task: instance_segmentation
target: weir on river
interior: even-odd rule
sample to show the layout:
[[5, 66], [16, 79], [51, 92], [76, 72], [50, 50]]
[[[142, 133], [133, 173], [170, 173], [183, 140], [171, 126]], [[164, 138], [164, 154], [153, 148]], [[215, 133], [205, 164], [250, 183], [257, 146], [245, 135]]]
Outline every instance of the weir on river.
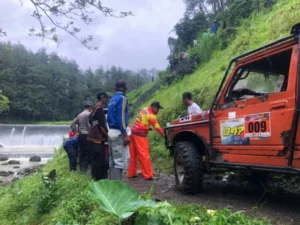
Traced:
[[[0, 175], [0, 183], [10, 183], [13, 179], [22, 177], [25, 173], [25, 170], [29, 171], [33, 171], [40, 165], [45, 164], [52, 158], [56, 148], [62, 145], [64, 137], [67, 137], [70, 127], [67, 125], [32, 125], [0, 124], [0, 154], [4, 160], [0, 162], [0, 171], [4, 175], [7, 171], [11, 175], [5, 176]], [[37, 162], [32, 162], [28, 159], [33, 156], [40, 158]], [[11, 161], [15, 161], [15, 163], [8, 163]]]
[[59, 147], [63, 141], [63, 137], [66, 137], [70, 129], [68, 125], [26, 125], [4, 124], [0, 124], [0, 146], [5, 147]]

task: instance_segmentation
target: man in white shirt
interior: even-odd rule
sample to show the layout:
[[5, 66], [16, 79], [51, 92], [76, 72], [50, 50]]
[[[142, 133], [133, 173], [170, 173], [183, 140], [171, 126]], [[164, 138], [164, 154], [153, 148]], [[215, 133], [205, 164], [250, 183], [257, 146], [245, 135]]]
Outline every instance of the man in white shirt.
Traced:
[[185, 92], [184, 94], [183, 92], [182, 98], [183, 104], [188, 107], [188, 115], [200, 115], [198, 114], [202, 113], [202, 111], [200, 107], [195, 103], [192, 100], [192, 94], [189, 92]]

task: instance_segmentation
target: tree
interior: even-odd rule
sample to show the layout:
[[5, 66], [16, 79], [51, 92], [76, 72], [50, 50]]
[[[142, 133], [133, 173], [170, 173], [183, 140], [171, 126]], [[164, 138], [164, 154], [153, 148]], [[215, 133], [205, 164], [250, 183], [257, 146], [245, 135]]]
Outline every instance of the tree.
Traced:
[[[76, 23], [78, 20], [82, 20], [86, 25], [91, 24], [95, 19], [94, 15], [98, 12], [103, 13], [102, 14], [107, 17], [124, 18], [133, 14], [130, 12], [122, 12], [124, 11], [116, 12], [111, 8], [104, 6], [100, 0], [20, 0], [21, 6], [25, 2], [29, 2], [34, 6], [34, 10], [32, 16], [38, 21], [39, 25], [39, 29], [33, 27], [29, 31], [31, 36], [35, 36], [39, 37], [43, 39], [50, 39], [58, 44], [62, 42], [58, 33], [57, 34], [57, 30], [63, 30], [77, 40], [88, 49], [96, 49], [98, 48], [89, 44], [93, 39], [93, 35], [88, 35], [87, 37], [83, 37], [79, 36], [81, 29]], [[0, 27], [0, 36], [6, 36], [6, 32]]]
[[[182, 48], [187, 48], [187, 46], [192, 44], [193, 42], [197, 37], [198, 33], [206, 31], [209, 25], [206, 15], [201, 12], [197, 14], [191, 19], [187, 17], [184, 17], [180, 22], [175, 25], [175, 30], [178, 37], [177, 44], [181, 45]], [[172, 43], [174, 43], [173, 40]]]
[[8, 109], [9, 107], [9, 99], [7, 97], [0, 93], [0, 113], [1, 115], [2, 111], [4, 111]]
[[205, 4], [205, 0], [183, 0], [183, 1], [186, 5], [185, 17], [186, 16], [188, 17], [193, 16], [198, 13], [206, 14], [210, 14], [209, 13]]
[[34, 53], [30, 51], [20, 44], [0, 43], [0, 57], [9, 47], [10, 53], [0, 63], [0, 77], [2, 93], [6, 97], [0, 99], [0, 110], [3, 110], [8, 104], [7, 100], [9, 99], [9, 117], [23, 121], [58, 120], [70, 120], [82, 110], [82, 101], [89, 100], [96, 103], [96, 94], [101, 91], [114, 92], [115, 81], [121, 79], [127, 82], [129, 91], [137, 88], [151, 81], [151, 76], [148, 70], [141, 68], [139, 83], [137, 79], [138, 74], [130, 70], [125, 70], [119, 67], [114, 66], [106, 70], [100, 65], [97, 70], [88, 69], [84, 71], [80, 70], [76, 62], [60, 57], [54, 53], [48, 54], [45, 49], [41, 49]]
[[176, 53], [177, 48], [176, 50], [177, 44], [177, 39], [173, 38], [174, 37], [169, 37], [168, 40], [168, 45], [170, 49], [170, 53], [173, 54], [175, 51]]
[[224, 14], [226, 7], [227, 7], [233, 3], [233, 0], [183, 0], [186, 6], [185, 16], [189, 16], [187, 17], [193, 16], [198, 13], [200, 12], [207, 15], [207, 16], [211, 17], [212, 14], [214, 18], [219, 12], [223, 12], [221, 13]]

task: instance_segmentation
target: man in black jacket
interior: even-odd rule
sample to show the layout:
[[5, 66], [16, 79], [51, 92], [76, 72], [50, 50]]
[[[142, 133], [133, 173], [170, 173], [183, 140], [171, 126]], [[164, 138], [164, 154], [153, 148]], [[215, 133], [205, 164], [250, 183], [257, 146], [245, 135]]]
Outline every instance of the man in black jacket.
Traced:
[[90, 115], [90, 121], [91, 127], [89, 133], [89, 140], [91, 141], [92, 151], [92, 159], [91, 163], [92, 171], [91, 170], [92, 176], [95, 180], [106, 179], [108, 178], [108, 131], [106, 117], [104, 112], [103, 107], [107, 104], [109, 96], [105, 92], [101, 92], [97, 94], [98, 103], [94, 106], [92, 111]]

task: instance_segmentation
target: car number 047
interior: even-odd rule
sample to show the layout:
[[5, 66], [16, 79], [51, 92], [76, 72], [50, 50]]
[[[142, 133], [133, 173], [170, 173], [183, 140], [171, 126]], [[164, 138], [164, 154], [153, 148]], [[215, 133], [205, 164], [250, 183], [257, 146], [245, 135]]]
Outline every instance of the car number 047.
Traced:
[[238, 127], [225, 127], [223, 130], [223, 136], [228, 136], [232, 134], [235, 136], [240, 136], [241, 134], [244, 130], [244, 126], [240, 126]]

